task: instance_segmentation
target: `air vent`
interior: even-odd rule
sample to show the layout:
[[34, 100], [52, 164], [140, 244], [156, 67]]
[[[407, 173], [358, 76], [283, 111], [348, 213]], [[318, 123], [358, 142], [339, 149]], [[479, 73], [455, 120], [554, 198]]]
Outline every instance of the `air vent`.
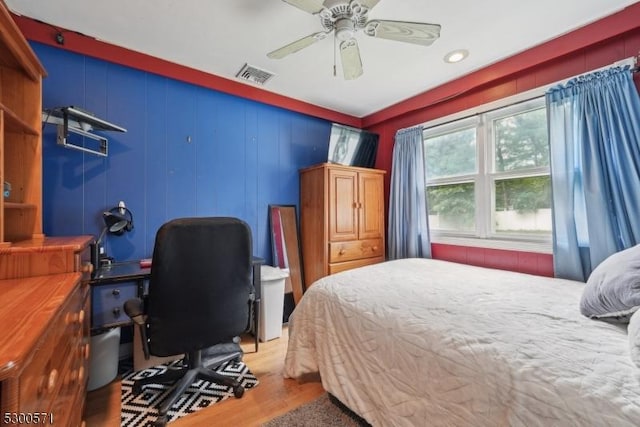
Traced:
[[268, 80], [274, 76], [274, 74], [270, 72], [256, 67], [248, 64], [245, 64], [242, 68], [236, 75], [236, 77], [245, 80], [261, 85], [264, 85]]

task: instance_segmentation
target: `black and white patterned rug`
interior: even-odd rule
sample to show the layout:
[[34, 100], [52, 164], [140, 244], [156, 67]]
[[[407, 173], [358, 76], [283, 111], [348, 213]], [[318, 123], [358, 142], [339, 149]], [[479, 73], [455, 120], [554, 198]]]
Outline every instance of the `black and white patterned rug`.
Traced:
[[[157, 408], [169, 393], [170, 387], [157, 384], [148, 384], [139, 395], [133, 396], [132, 389], [134, 380], [162, 373], [172, 366], [177, 366], [182, 362], [179, 360], [124, 375], [121, 382], [121, 427], [144, 427], [151, 426], [152, 422], [156, 420], [158, 412]], [[168, 414], [170, 422], [232, 396], [234, 391], [229, 387], [202, 380], [196, 380], [173, 406]], [[243, 362], [236, 362], [232, 361], [220, 366], [217, 372], [237, 379], [242, 385], [247, 390], [258, 385], [257, 379]]]

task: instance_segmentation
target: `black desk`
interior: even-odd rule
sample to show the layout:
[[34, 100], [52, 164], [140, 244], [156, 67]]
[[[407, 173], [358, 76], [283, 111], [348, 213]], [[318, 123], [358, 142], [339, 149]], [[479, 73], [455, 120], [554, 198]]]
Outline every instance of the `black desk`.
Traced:
[[[133, 323], [123, 313], [122, 306], [127, 299], [135, 297], [143, 297], [145, 293], [145, 283], [150, 277], [151, 269], [140, 267], [140, 260], [114, 263], [99, 268], [89, 283], [91, 290], [92, 311], [91, 328], [93, 333], [119, 326], [129, 325]], [[251, 330], [255, 338], [255, 350], [258, 351], [259, 343], [258, 335], [259, 317], [259, 310], [261, 295], [261, 266], [265, 260], [259, 257], [253, 257], [253, 281], [256, 299], [254, 303], [254, 310], [251, 321]]]
[[97, 270], [95, 276], [88, 282], [92, 286], [96, 286], [120, 283], [129, 282], [137, 282], [137, 296], [143, 296], [145, 292], [144, 287], [144, 282], [150, 278], [150, 268], [141, 268], [139, 260], [115, 263], [103, 266]]

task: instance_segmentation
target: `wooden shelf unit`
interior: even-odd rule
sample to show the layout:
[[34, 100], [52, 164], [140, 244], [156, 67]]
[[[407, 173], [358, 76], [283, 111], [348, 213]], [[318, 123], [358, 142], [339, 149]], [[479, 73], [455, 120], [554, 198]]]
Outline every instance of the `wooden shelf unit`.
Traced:
[[0, 186], [7, 182], [12, 186], [9, 197], [0, 197], [0, 247], [9, 246], [14, 242], [25, 240], [43, 239], [42, 224], [42, 137], [41, 133], [42, 111], [42, 79], [47, 73], [15, 23], [4, 4], [0, 3]]

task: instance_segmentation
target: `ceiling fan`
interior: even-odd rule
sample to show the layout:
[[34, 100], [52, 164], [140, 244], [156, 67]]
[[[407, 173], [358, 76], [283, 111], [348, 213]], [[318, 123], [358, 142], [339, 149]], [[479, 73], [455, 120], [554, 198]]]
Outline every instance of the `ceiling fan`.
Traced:
[[359, 30], [363, 30], [366, 35], [374, 37], [427, 46], [431, 45], [440, 35], [441, 25], [416, 22], [384, 20], [368, 20], [368, 12], [381, 0], [282, 0], [287, 3], [311, 14], [318, 15], [324, 31], [317, 32], [286, 45], [267, 54], [268, 58], [279, 59], [296, 52], [326, 38], [333, 31], [336, 43], [340, 42], [339, 47], [344, 78], [348, 80], [354, 79], [363, 74], [361, 57], [355, 35]]

